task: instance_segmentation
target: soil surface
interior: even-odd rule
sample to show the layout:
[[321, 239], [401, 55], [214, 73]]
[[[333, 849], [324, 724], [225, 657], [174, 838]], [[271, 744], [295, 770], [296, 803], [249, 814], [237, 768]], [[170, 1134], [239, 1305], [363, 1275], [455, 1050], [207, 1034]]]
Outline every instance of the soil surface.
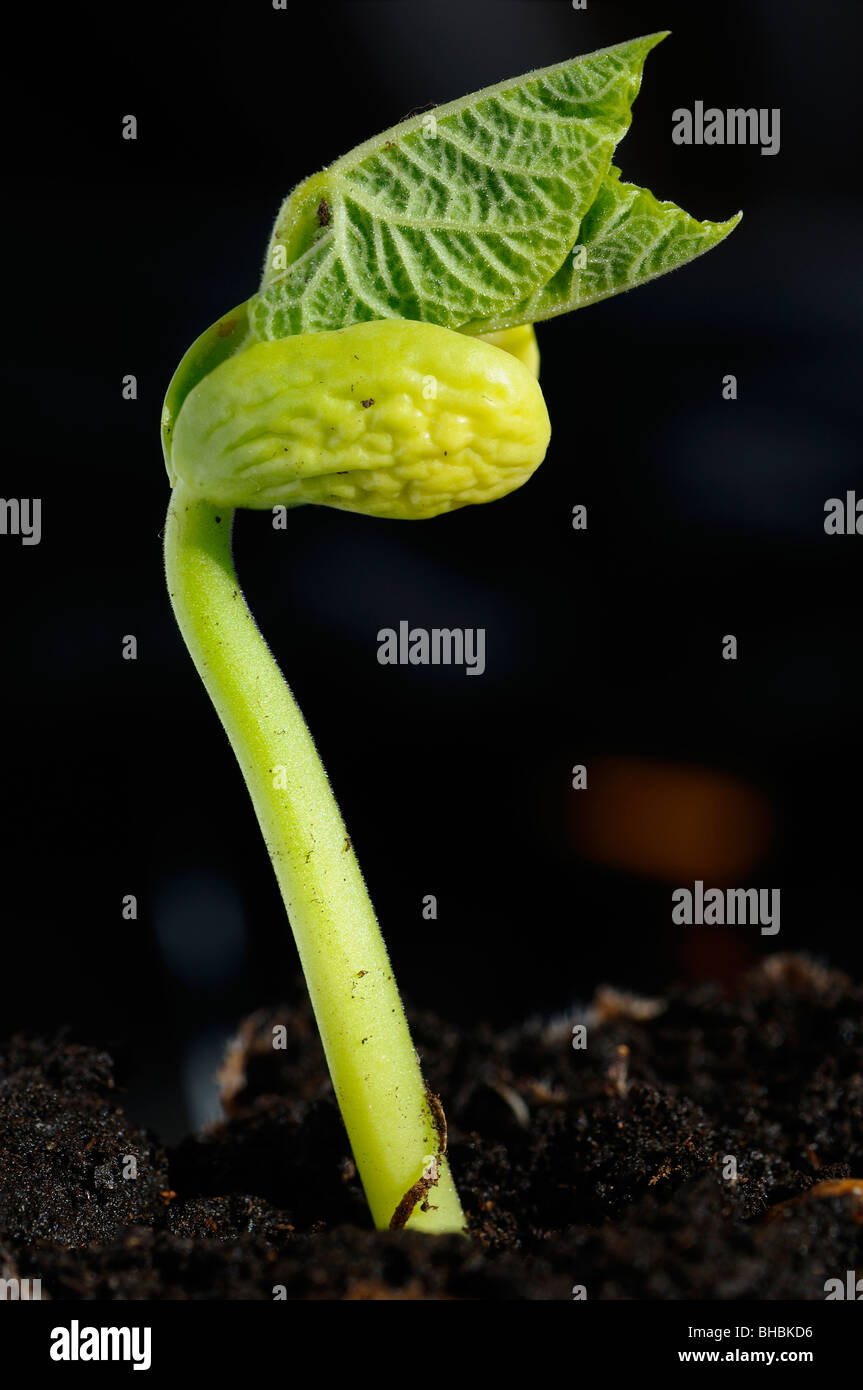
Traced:
[[[824, 1299], [824, 1282], [863, 1266], [863, 988], [803, 957], [776, 955], [729, 992], [714, 986], [672, 991], [663, 1000], [643, 1000], [601, 989], [584, 1014], [530, 1022], [508, 1032], [456, 1030], [427, 1013], [410, 1017], [427, 1080], [447, 1108], [451, 1161], [474, 1238], [373, 1232], [306, 1004], [256, 1014], [244, 1024], [222, 1075], [225, 1119], [170, 1151], [126, 1120], [108, 1054], [64, 1040], [13, 1038], [0, 1055], [0, 1277], [41, 1277], [43, 1299], [268, 1299], [280, 1285], [289, 1299], [567, 1299], [582, 1285], [589, 1299]], [[272, 1050], [273, 1024], [287, 1027], [287, 1049]], [[580, 1039], [578, 1024], [587, 1025], [587, 1048], [572, 1047]]]

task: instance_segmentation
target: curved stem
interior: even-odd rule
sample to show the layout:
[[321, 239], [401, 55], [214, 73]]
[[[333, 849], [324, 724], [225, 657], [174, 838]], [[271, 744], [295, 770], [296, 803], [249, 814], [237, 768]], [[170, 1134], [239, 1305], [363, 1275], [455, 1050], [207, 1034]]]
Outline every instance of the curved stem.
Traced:
[[[440, 1143], [386, 948], [347, 832], [307, 726], [243, 599], [231, 556], [232, 511], [203, 502], [178, 482], [173, 490], [165, 533], [166, 572], [174, 613], [192, 657], [228, 735], [250, 793], [291, 922], [335, 1091], [373, 1218], [379, 1229], [401, 1223], [430, 1232], [463, 1231], [465, 1222], [446, 1159], [438, 1158], [439, 1181], [424, 1195], [422, 1175], [434, 1174]], [[416, 1185], [416, 1203], [406, 1196]]]

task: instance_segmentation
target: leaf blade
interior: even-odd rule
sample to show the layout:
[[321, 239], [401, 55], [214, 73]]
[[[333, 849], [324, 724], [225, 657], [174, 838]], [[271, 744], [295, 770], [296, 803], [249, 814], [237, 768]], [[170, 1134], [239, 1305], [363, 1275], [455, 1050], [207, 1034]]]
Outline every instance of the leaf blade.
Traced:
[[[555, 275], [540, 289], [504, 314], [468, 324], [463, 331], [480, 334], [559, 316], [639, 286], [684, 265], [721, 243], [741, 221], [741, 212], [724, 222], [698, 221], [672, 202], [659, 202], [650, 191], [633, 184], [620, 183], [620, 171], [612, 167], [580, 229], [578, 242]], [[576, 251], [584, 253], [586, 265], [579, 267]]]
[[509, 80], [434, 110], [434, 136], [428, 115], [420, 115], [362, 145], [304, 183], [285, 201], [273, 232], [260, 292], [250, 310], [255, 331], [262, 339], [342, 327], [373, 318], [392, 316], [422, 319], [452, 327], [500, 313], [540, 288], [559, 269], [603, 183], [615, 148], [627, 131], [646, 56], [666, 35], [651, 35]]

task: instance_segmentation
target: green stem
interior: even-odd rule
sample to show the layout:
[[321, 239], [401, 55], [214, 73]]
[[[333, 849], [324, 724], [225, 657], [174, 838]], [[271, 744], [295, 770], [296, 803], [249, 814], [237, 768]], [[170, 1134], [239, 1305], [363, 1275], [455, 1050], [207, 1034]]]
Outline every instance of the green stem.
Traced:
[[[180, 482], [173, 489], [165, 533], [166, 572], [173, 609], [187, 646], [232, 744], [252, 799], [291, 923], [338, 1101], [375, 1225], [386, 1229], [400, 1205], [403, 1219], [406, 1195], [421, 1178], [441, 1146], [386, 948], [347, 832], [307, 726], [242, 597], [231, 555], [232, 512], [198, 499]], [[430, 1232], [463, 1231], [465, 1222], [447, 1162], [439, 1158], [439, 1181], [424, 1198], [421, 1187], [407, 1225]]]

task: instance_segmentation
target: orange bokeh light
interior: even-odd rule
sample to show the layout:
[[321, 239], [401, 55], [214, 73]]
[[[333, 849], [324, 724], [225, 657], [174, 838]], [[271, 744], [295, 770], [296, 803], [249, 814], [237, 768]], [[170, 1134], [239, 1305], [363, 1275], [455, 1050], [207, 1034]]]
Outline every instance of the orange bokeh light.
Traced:
[[576, 847], [585, 858], [622, 870], [672, 882], [701, 879], [712, 884], [735, 883], [762, 860], [773, 837], [774, 817], [769, 801], [758, 789], [730, 774], [713, 769], [646, 758], [605, 756], [588, 760], [586, 789], [574, 793], [573, 830]]

